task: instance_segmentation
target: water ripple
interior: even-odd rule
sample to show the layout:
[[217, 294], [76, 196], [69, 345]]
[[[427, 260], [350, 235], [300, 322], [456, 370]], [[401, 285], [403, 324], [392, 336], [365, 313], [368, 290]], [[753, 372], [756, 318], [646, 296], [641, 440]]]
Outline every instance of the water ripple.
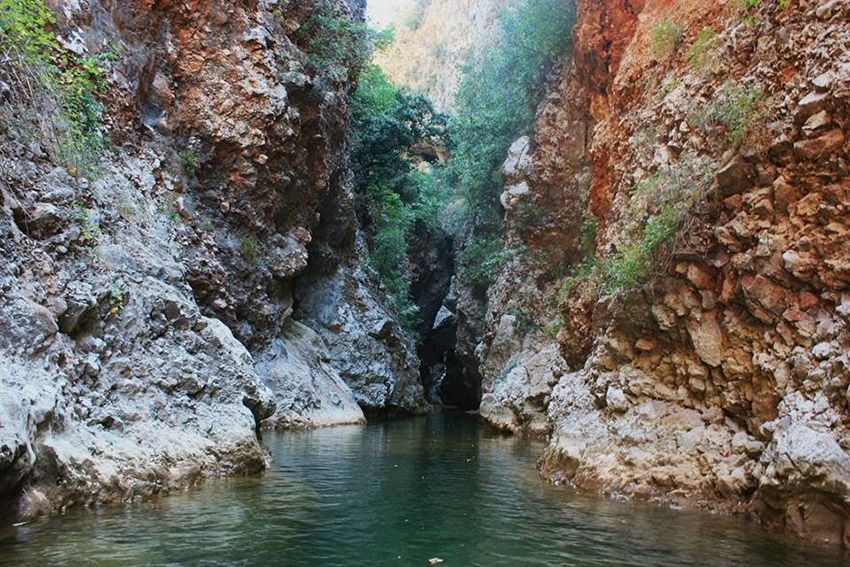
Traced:
[[211, 481], [204, 488], [152, 502], [92, 511], [75, 511], [62, 518], [0, 532], [0, 565], [232, 565], [341, 566], [426, 565], [429, 557], [442, 557], [445, 566], [706, 566], [744, 565], [749, 566], [848, 565], [848, 557], [839, 550], [819, 548], [776, 538], [743, 520], [693, 512], [679, 512], [576, 495], [541, 483], [533, 465], [543, 446], [532, 442], [488, 434], [469, 416], [436, 415], [427, 418], [383, 424], [271, 436], [266, 439], [276, 465], [261, 479]]

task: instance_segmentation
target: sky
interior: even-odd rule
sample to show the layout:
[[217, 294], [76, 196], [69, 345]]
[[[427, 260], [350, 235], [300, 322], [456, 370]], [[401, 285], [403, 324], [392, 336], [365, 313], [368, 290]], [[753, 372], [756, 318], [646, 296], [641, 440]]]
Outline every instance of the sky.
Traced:
[[413, 0], [368, 0], [367, 7], [368, 18], [376, 28], [383, 28], [399, 20], [401, 14], [412, 5]]

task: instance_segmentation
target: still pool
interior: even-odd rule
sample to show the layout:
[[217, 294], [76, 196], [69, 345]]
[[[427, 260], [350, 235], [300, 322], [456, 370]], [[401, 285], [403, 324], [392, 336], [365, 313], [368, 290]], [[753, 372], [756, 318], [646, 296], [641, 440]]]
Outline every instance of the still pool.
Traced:
[[433, 558], [442, 558], [444, 566], [713, 566], [822, 566], [850, 564], [850, 557], [836, 549], [825, 549], [770, 534], [746, 520], [577, 495], [545, 484], [538, 478], [534, 463], [543, 448], [539, 443], [491, 434], [470, 415], [435, 414], [428, 417], [372, 425], [265, 436], [275, 464], [260, 478], [208, 482], [205, 487], [149, 502], [92, 510], [75, 510], [61, 517], [16, 528], [0, 528], [0, 565], [153, 565], [424, 566]]

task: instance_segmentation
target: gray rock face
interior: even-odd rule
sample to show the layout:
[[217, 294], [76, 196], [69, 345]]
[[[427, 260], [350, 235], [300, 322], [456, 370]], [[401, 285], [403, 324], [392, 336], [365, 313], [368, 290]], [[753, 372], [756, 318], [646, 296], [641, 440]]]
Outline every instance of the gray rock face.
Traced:
[[[266, 460], [254, 434], [257, 424], [275, 411], [273, 396], [256, 375], [251, 355], [222, 322], [202, 316], [187, 285], [167, 276], [181, 271], [174, 254], [158, 237], [168, 220], [146, 213], [114, 234], [104, 231], [98, 243], [74, 243], [70, 229], [46, 242], [16, 235], [8, 208], [0, 227], [2, 256], [20, 260], [16, 267], [4, 270], [2, 290], [3, 308], [0, 312], [0, 460], [3, 498], [25, 487], [19, 506], [20, 514], [27, 517], [51, 512], [68, 501], [85, 503], [162, 491], [206, 474], [262, 470]], [[129, 181], [115, 173], [106, 177], [104, 187], [121, 187]], [[75, 249], [65, 256], [58, 249], [67, 245]], [[17, 174], [15, 166], [4, 162], [4, 170]], [[98, 194], [105, 203], [116, 194]], [[26, 207], [26, 202], [15, 202], [12, 207]]]
[[[116, 145], [101, 155], [92, 179], [71, 176], [46, 147], [0, 138], [0, 373], [0, 501], [25, 517], [51, 513], [66, 505], [124, 499], [167, 491], [211, 474], [259, 472], [268, 460], [255, 435], [259, 427], [311, 427], [364, 422], [362, 408], [417, 411], [425, 405], [412, 344], [398, 332], [396, 318], [375, 299], [381, 293], [372, 277], [357, 266], [364, 261], [362, 248], [354, 246], [358, 227], [351, 203], [345, 139], [347, 82], [319, 82], [304, 65], [305, 38], [288, 35], [313, 4], [302, 3], [283, 14], [268, 3], [223, 2], [208, 8], [132, 1], [116, 4], [108, 14], [75, 2], [59, 2], [58, 35], [77, 37], [81, 49], [97, 54], [106, 38], [123, 38], [118, 59], [104, 63], [109, 81], [105, 126]], [[352, 2], [355, 13], [362, 14], [363, 2]], [[328, 255], [335, 259], [335, 268], [326, 271]]]
[[342, 379], [332, 361], [323, 339], [310, 328], [290, 319], [285, 326], [283, 334], [272, 342], [266, 352], [256, 354], [256, 371], [274, 393], [277, 411], [264, 425], [279, 428], [293, 428], [318, 427], [350, 423], [357, 424], [366, 422], [363, 411], [357, 404], [352, 391]]
[[480, 415], [493, 426], [503, 430], [535, 436], [543, 436], [551, 433], [551, 425], [547, 413], [547, 409], [553, 388], [567, 369], [556, 345], [552, 344], [537, 344], [529, 343], [523, 347], [517, 346], [512, 356], [504, 363], [500, 365], [500, 371], [492, 382], [485, 383], [484, 388], [486, 393], [482, 396]]
[[368, 287], [369, 275], [355, 263], [339, 265], [331, 275], [310, 276], [299, 280], [296, 295], [299, 305], [296, 315], [315, 329], [328, 345], [329, 360], [350, 387], [358, 404], [367, 411], [400, 410], [408, 412], [425, 411], [424, 392], [419, 380], [418, 361], [413, 350], [405, 346], [406, 338], [394, 318], [373, 296]]

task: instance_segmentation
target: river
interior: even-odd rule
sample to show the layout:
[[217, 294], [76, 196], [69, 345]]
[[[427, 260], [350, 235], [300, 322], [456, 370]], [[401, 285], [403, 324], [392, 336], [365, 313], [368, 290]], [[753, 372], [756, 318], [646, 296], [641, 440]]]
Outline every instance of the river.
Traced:
[[445, 566], [707, 566], [762, 566], [847, 565], [850, 559], [840, 551], [773, 535], [748, 520], [692, 511], [677, 511], [639, 503], [619, 502], [550, 486], [539, 479], [534, 464], [543, 447], [540, 443], [495, 434], [482, 427], [474, 417], [460, 414], [435, 414], [428, 417], [356, 427], [267, 435], [264, 440], [275, 460], [270, 470], [258, 478], [208, 481], [203, 487], [148, 502], [90, 510], [73, 510], [61, 517], [0, 531], [0, 565], [143, 565], [422, 566], [439, 557]]

